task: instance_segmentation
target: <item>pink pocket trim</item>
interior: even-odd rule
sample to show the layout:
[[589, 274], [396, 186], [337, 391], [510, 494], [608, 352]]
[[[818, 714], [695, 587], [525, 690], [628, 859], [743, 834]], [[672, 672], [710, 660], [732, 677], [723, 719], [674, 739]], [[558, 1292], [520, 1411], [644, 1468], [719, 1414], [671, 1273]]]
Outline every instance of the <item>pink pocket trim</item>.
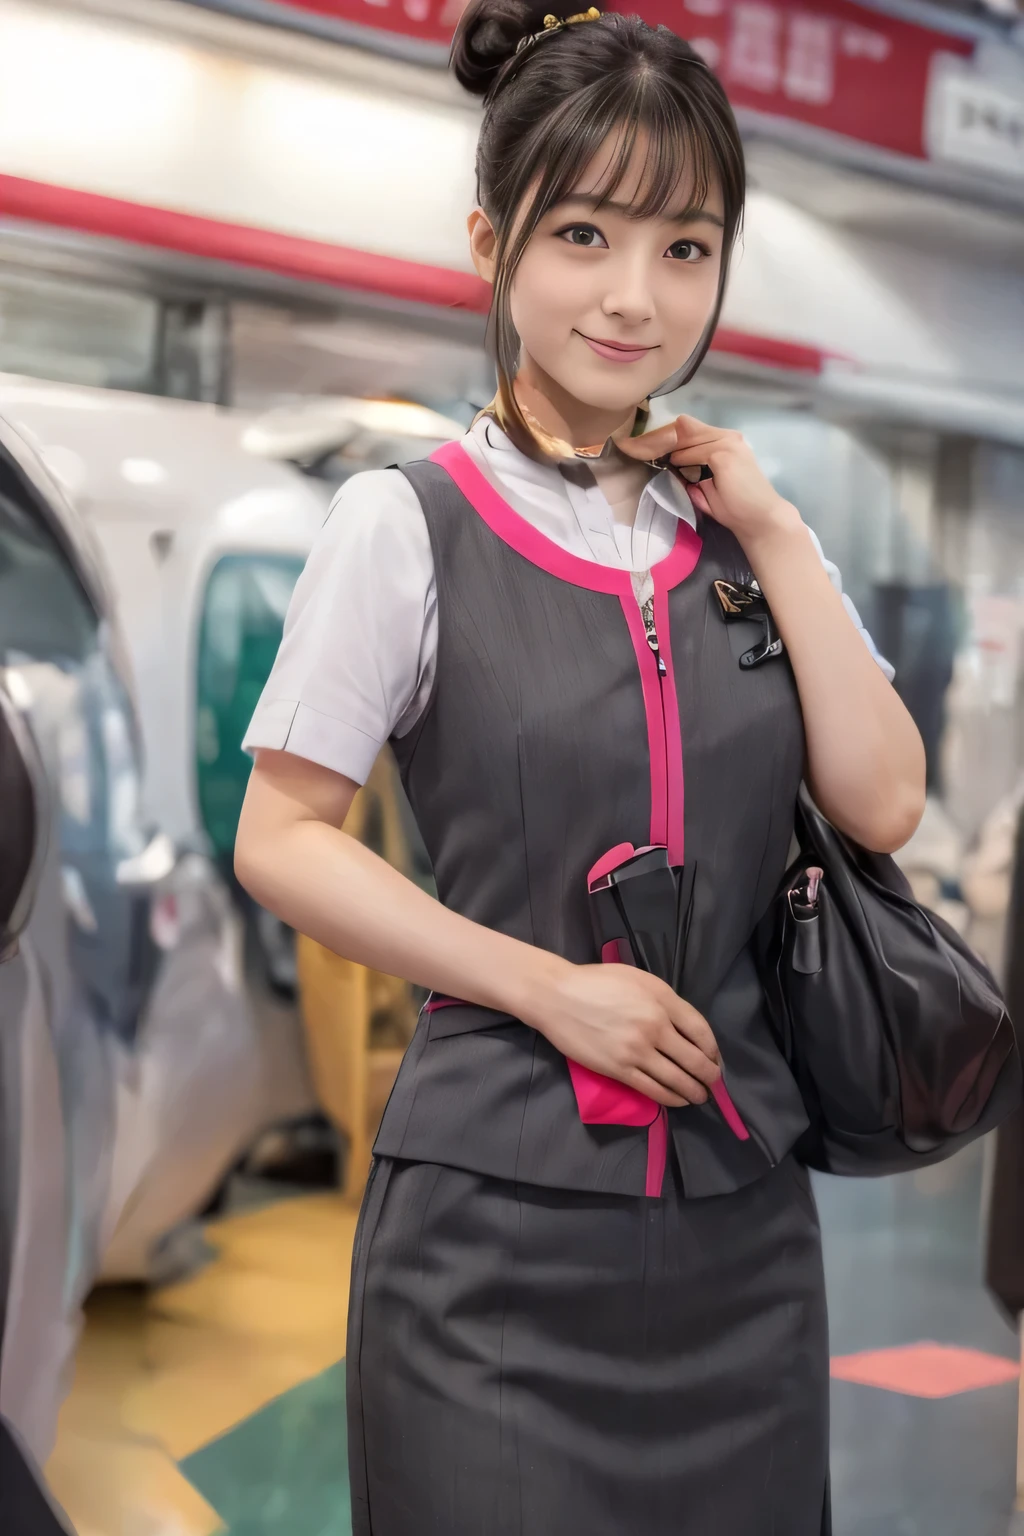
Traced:
[[650, 1198], [661, 1198], [667, 1161], [669, 1136], [667, 1111], [663, 1106], [656, 1119], [651, 1125], [648, 1132], [648, 1153], [645, 1188], [645, 1195]]
[[750, 1133], [742, 1119], [722, 1079], [717, 1082], [711, 1089], [711, 1094], [728, 1126], [739, 1140], [745, 1141], [750, 1139]]
[[631, 843], [622, 843], [610, 849], [595, 862], [588, 874], [588, 890], [592, 891], [605, 877], [633, 856], [637, 851]]
[[608, 1124], [641, 1127], [650, 1126], [659, 1114], [659, 1107], [654, 1100], [616, 1080], [605, 1076], [570, 1060], [568, 1064], [581, 1120], [584, 1124]]
[[441, 1009], [453, 1006], [466, 1006], [461, 1000], [447, 997], [437, 996], [431, 996], [426, 1003], [423, 1010], [425, 1013], [430, 1014]]

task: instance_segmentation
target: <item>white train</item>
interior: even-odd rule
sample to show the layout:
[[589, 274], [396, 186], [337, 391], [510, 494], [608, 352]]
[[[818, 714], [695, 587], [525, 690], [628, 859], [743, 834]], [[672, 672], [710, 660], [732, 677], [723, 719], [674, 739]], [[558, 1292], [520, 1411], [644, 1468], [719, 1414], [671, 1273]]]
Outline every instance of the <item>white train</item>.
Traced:
[[[48, 1454], [73, 1355], [81, 1304], [100, 1270], [103, 1255], [124, 1231], [135, 1233], [141, 1268], [151, 1244], [200, 1202], [259, 1120], [259, 1044], [242, 983], [238, 920], [213, 862], [198, 850], [179, 849], [143, 806], [139, 725], [123, 634], [96, 542], [22, 433], [0, 417], [0, 658], [6, 691], [35, 733], [49, 789], [47, 852], [22, 959], [21, 1002], [8, 991], [3, 1012], [4, 1219], [9, 1234], [0, 1408], [40, 1462]], [[171, 1043], [195, 1068], [184, 1092], [159, 1069]]]
[[[230, 872], [234, 830], [249, 768], [238, 742], [273, 658], [291, 589], [329, 504], [330, 486], [359, 464], [426, 451], [459, 425], [417, 408], [344, 402], [257, 419], [198, 404], [0, 376], [0, 416], [41, 501], [89, 554], [99, 634], [122, 658], [120, 681], [89, 702], [97, 717], [80, 729], [96, 737], [95, 795], [116, 809], [118, 886], [64, 857], [82, 835], [74, 818], [62, 827], [62, 899], [72, 949], [71, 974], [85, 976], [103, 1045], [96, 1090], [105, 1108], [82, 1113], [103, 1156], [93, 1160], [95, 1227], [84, 1246], [76, 1297], [96, 1278], [145, 1278], [161, 1239], [208, 1198], [235, 1158], [261, 1130], [314, 1109], [295, 999], [291, 935], [240, 896]], [[32, 599], [33, 645], [15, 631], [29, 589], [19, 577], [22, 602], [0, 614], [0, 658], [12, 645], [22, 657], [64, 645], [60, 605]], [[43, 732], [56, 731], [55, 762], [69, 761], [68, 684], [54, 682], [44, 673], [53, 701]], [[124, 905], [130, 861], [159, 894], [148, 916]], [[185, 915], [200, 900], [210, 911], [193, 937]], [[298, 474], [285, 457], [316, 467], [319, 477]], [[31, 659], [17, 675], [35, 679], [41, 664]]]

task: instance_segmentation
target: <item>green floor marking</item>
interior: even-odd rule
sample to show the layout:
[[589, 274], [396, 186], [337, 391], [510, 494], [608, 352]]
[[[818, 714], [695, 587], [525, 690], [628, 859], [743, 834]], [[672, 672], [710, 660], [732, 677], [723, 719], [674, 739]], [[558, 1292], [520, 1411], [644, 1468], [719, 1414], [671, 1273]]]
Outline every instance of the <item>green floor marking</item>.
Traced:
[[295, 1387], [180, 1463], [181, 1472], [221, 1517], [231, 1536], [351, 1536], [350, 1504], [345, 1411], [345, 1361], [341, 1361], [318, 1376]]

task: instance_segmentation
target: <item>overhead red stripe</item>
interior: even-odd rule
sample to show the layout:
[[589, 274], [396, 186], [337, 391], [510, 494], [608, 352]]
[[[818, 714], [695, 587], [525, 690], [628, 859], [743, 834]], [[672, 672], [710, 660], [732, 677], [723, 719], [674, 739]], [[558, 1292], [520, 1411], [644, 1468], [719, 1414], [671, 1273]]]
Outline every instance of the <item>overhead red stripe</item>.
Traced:
[[231, 223], [7, 175], [0, 175], [0, 214], [191, 255], [252, 267], [289, 277], [438, 306], [487, 313], [490, 287], [473, 275], [265, 229]]
[[[474, 275], [256, 227], [241, 225], [0, 173], [0, 216], [40, 223], [150, 247], [267, 271], [286, 277], [440, 307], [487, 314], [491, 288]], [[810, 346], [720, 327], [711, 349], [772, 368], [818, 374], [830, 354]]]
[[801, 343], [755, 334], [720, 326], [712, 343], [712, 350], [741, 357], [767, 367], [807, 373], [820, 373], [828, 359], [839, 359], [843, 354]]

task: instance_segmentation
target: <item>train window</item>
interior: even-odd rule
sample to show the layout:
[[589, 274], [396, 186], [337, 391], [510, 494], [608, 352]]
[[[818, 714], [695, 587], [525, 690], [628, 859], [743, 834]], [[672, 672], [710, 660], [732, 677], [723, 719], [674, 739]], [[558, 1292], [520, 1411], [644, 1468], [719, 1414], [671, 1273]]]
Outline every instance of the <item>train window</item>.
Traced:
[[152, 392], [157, 386], [161, 318], [159, 301], [144, 294], [40, 275], [8, 271], [0, 275], [0, 370], [71, 383]]
[[231, 403], [245, 410], [262, 411], [316, 397], [352, 396], [419, 400], [445, 412], [456, 402], [489, 399], [494, 390], [493, 370], [485, 351], [483, 323], [479, 316], [448, 314], [442, 331], [432, 322], [376, 312], [369, 298], [361, 301], [358, 308], [286, 307], [234, 299], [231, 303]]
[[201, 815], [216, 855], [229, 861], [251, 763], [240, 744], [277, 652], [289, 599], [303, 564], [302, 558], [282, 555], [233, 554], [222, 557], [211, 571], [206, 590], [199, 637], [196, 732], [197, 784]]
[[222, 404], [227, 403], [228, 351], [230, 336], [230, 314], [225, 303], [208, 299], [165, 301], [162, 310], [158, 392], [173, 398], [199, 400]]
[[96, 647], [97, 617], [71, 567], [34, 511], [27, 505], [14, 479], [0, 467], [0, 654], [18, 652], [35, 659], [56, 661], [60, 665], [81, 664]]

